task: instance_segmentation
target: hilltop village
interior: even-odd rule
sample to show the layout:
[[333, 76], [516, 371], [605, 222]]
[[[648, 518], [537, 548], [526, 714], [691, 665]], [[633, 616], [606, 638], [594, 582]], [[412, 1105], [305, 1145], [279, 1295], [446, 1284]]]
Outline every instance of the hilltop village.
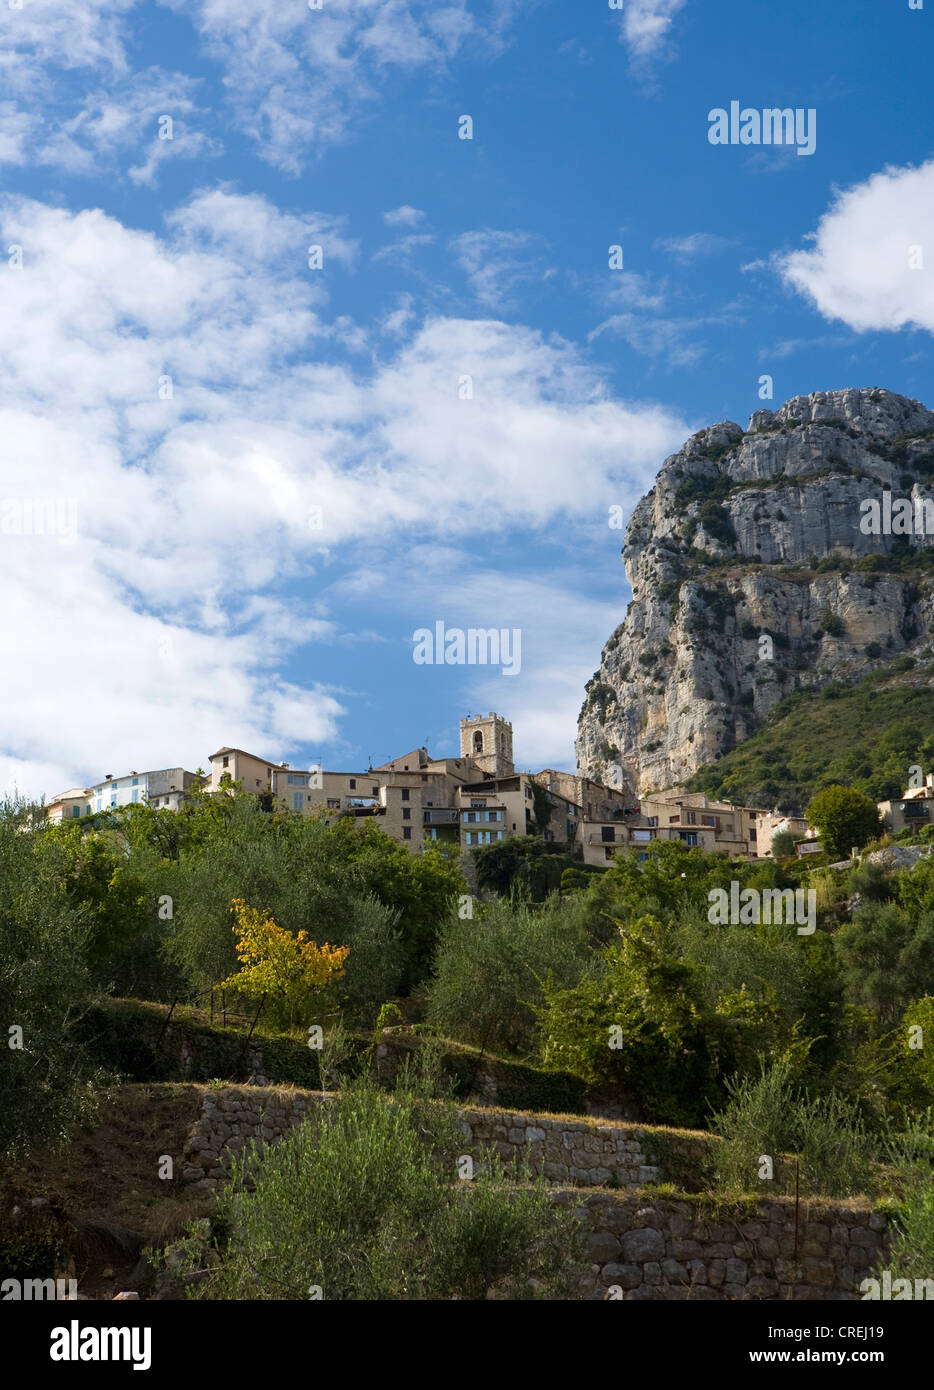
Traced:
[[[421, 746], [379, 766], [350, 772], [295, 768], [234, 747], [223, 746], [209, 757], [210, 772], [202, 775], [180, 767], [107, 776], [91, 787], [73, 788], [54, 798], [45, 808], [50, 823], [83, 819], [134, 802], [174, 811], [197, 790], [218, 795], [237, 782], [269, 806], [329, 817], [380, 817], [380, 826], [392, 839], [417, 853], [429, 840], [469, 848], [492, 844], [512, 836], [540, 836], [546, 844], [581, 857], [585, 864], [604, 868], [622, 848], [646, 856], [654, 840], [674, 840], [711, 852], [752, 860], [771, 857], [772, 835], [785, 830], [801, 838], [799, 853], [820, 848], [807, 821], [762, 808], [737, 806], [679, 786], [643, 795], [606, 786], [585, 776], [549, 768], [535, 773], [515, 770], [512, 724], [495, 712], [460, 720], [460, 756], [435, 759]], [[929, 821], [934, 778], [928, 777], [925, 786], [907, 790], [902, 801], [879, 803], [888, 829]]]

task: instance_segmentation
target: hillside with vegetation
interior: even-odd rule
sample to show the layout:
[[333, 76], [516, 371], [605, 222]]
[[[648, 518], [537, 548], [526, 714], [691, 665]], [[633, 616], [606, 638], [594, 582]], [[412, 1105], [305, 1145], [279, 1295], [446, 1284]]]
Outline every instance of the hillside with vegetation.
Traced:
[[905, 656], [882, 671], [875, 672], [852, 685], [833, 683], [818, 691], [798, 691], [781, 700], [760, 730], [713, 764], [697, 772], [686, 785], [713, 798], [741, 804], [776, 809], [785, 814], [801, 815], [816, 792], [836, 782], [856, 787], [877, 801], [897, 798], [907, 789], [909, 767], [920, 766], [926, 774], [934, 768], [934, 697], [934, 665], [920, 665]]
[[[896, 1223], [890, 1266], [916, 1272], [934, 1260], [934, 1069], [917, 1036], [934, 1036], [934, 860], [917, 850], [910, 865], [822, 869], [798, 861], [740, 862], [663, 842], [647, 862], [625, 854], [603, 873], [564, 870], [556, 890], [526, 871], [535, 858], [519, 852], [511, 880], [501, 855], [477, 875], [500, 889], [471, 894], [454, 850], [411, 855], [378, 829], [267, 810], [243, 792], [196, 799], [181, 813], [128, 806], [85, 826], [50, 826], [28, 805], [0, 808], [0, 1016], [9, 1020], [9, 1046], [0, 1049], [1, 1259], [7, 1272], [39, 1277], [71, 1264], [94, 1297], [112, 1296], [115, 1277], [149, 1297], [296, 1297], [302, 1287], [325, 1285], [340, 1299], [579, 1298], [580, 1242], [540, 1172], [466, 1147], [456, 1108], [465, 1104], [547, 1115], [623, 1117], [642, 1125], [642, 1181], [658, 1200], [706, 1192], [719, 1201], [751, 1201], [803, 1192], [818, 1200], [871, 1203]], [[215, 1191], [186, 1181], [181, 1153], [212, 1094], [235, 1084], [261, 1108], [282, 1087], [332, 1099], [273, 1149], [243, 1155], [229, 1175], [200, 1140]], [[815, 932], [777, 924], [711, 926], [709, 895], [736, 882], [744, 891], [801, 888], [816, 894]], [[476, 1151], [477, 1169], [467, 1183], [457, 1165]], [[179, 1164], [167, 1181], [158, 1167], [168, 1154]], [[759, 1155], [775, 1155], [774, 1173], [763, 1176]], [[195, 1285], [178, 1281], [193, 1260]]]

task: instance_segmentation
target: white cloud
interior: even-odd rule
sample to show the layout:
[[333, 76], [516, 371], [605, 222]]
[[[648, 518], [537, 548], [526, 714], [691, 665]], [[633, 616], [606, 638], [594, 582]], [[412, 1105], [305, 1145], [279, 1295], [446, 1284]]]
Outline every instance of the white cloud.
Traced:
[[435, 237], [430, 233], [412, 233], [382, 247], [372, 254], [371, 260], [375, 263], [384, 263], [393, 265], [398, 269], [412, 269], [415, 256], [423, 248], [434, 243]]
[[352, 122], [366, 117], [391, 71], [444, 71], [448, 62], [471, 45], [471, 51], [496, 55], [517, 12], [511, 0], [383, 0], [326, 0], [319, 11], [293, 0], [161, 0], [193, 22], [210, 56], [223, 65], [226, 85], [238, 125], [256, 141], [261, 156], [286, 173], [297, 175], [318, 148], [344, 140]]
[[656, 59], [663, 56], [671, 35], [674, 18], [684, 7], [686, 0], [624, 0], [620, 40], [626, 44], [633, 59], [640, 63]]
[[652, 244], [658, 249], [665, 250], [680, 261], [688, 261], [701, 256], [712, 255], [736, 245], [735, 241], [719, 235], [706, 233], [693, 233], [680, 237], [661, 238]]
[[[917, 167], [889, 168], [839, 194], [810, 238], [814, 246], [776, 258], [777, 268], [788, 285], [809, 297], [824, 318], [843, 320], [852, 330], [918, 328], [934, 331], [934, 249], [929, 231], [934, 223], [934, 160]], [[912, 248], [921, 248], [924, 269], [911, 269]]]
[[380, 326], [382, 333], [391, 336], [402, 336], [407, 330], [415, 317], [414, 300], [410, 294], [405, 293], [398, 296], [396, 307], [384, 315]]
[[621, 306], [629, 310], [656, 311], [663, 308], [669, 296], [669, 290], [666, 280], [656, 283], [650, 275], [621, 270], [614, 272], [601, 286], [601, 302], [612, 307]]
[[45, 121], [43, 134], [36, 139], [35, 159], [39, 164], [59, 166], [74, 174], [90, 173], [114, 166], [118, 155], [128, 151], [138, 151], [142, 162], [127, 171], [133, 183], [154, 186], [158, 167], [170, 158], [209, 158], [221, 154], [221, 143], [198, 128], [198, 121], [206, 116], [193, 99], [198, 83], [187, 77], [154, 68], [117, 82], [86, 97], [77, 115], [57, 122]]
[[23, 93], [34, 92], [38, 83], [47, 88], [50, 80], [44, 70], [44, 64], [63, 69], [106, 69], [118, 76], [126, 70], [126, 16], [135, 6], [137, 0], [24, 0], [22, 9], [14, 9], [8, 4], [0, 8], [0, 71], [5, 89]]
[[761, 362], [787, 359], [803, 351], [811, 351], [818, 349], [839, 348], [853, 341], [844, 336], [834, 336], [826, 335], [807, 338], [780, 340], [767, 348], [760, 349], [758, 356]]
[[487, 308], [498, 309], [505, 306], [512, 291], [520, 284], [545, 278], [546, 271], [542, 264], [538, 237], [526, 232], [485, 229], [466, 232], [451, 239], [450, 248], [455, 252], [458, 265], [465, 272], [476, 299]]
[[[335, 737], [344, 707], [327, 686], [303, 690], [281, 673], [299, 643], [338, 643], [346, 636], [316, 577], [326, 561], [354, 569], [376, 526], [387, 539], [411, 531], [445, 540], [575, 518], [585, 525], [604, 501], [634, 502], [665, 456], [687, 436], [686, 424], [661, 407], [621, 403], [569, 342], [494, 321], [436, 318], [411, 331], [391, 357], [356, 372], [342, 358], [342, 343], [365, 348], [368, 326], [329, 316], [325, 282], [305, 265], [309, 226], [315, 225], [337, 261], [351, 265], [356, 247], [334, 219], [280, 215], [261, 198], [222, 190], [196, 196], [168, 218], [164, 237], [128, 229], [98, 210], [74, 213], [17, 198], [0, 201], [0, 233], [24, 248], [23, 270], [5, 269], [0, 336], [0, 499], [74, 500], [78, 528], [75, 538], [18, 534], [0, 525], [3, 647], [17, 676], [7, 684], [1, 754], [23, 790], [38, 795], [125, 766], [199, 764], [219, 741], [287, 752]], [[473, 377], [473, 399], [460, 398], [463, 376]]]
[[395, 209], [383, 213], [383, 219], [386, 225], [396, 227], [402, 226], [407, 227], [415, 227], [426, 217], [424, 212], [409, 205], [403, 205]]
[[[190, 77], [153, 67], [132, 71], [127, 52], [136, 0], [25, 0], [22, 10], [0, 7], [0, 75], [7, 97], [1, 107], [0, 164], [53, 166], [75, 175], [89, 175], [116, 169], [118, 158], [134, 151], [141, 161], [127, 170], [132, 183], [153, 186], [160, 166], [171, 158], [207, 158], [221, 153], [221, 143], [201, 128], [211, 117], [193, 99], [199, 83]], [[170, 116], [174, 128], [164, 126], [161, 139], [158, 122]]]

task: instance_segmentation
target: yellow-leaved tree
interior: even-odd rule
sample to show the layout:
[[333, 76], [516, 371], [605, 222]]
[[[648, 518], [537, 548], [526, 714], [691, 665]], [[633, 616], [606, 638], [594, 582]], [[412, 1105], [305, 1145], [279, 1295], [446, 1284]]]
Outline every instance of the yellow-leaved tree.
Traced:
[[342, 976], [349, 947], [318, 946], [304, 930], [295, 935], [276, 924], [270, 913], [248, 906], [244, 899], [236, 898], [230, 904], [236, 920], [232, 929], [238, 938], [236, 949], [242, 967], [221, 985], [255, 1002], [266, 995], [264, 1013], [270, 1022], [291, 1026], [298, 1021], [306, 1023], [314, 1006], [331, 983]]

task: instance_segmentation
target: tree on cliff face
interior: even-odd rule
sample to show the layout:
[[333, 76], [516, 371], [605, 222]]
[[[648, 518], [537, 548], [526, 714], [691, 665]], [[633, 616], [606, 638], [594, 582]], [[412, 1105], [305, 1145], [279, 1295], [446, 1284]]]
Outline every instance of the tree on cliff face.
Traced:
[[809, 824], [815, 827], [826, 851], [835, 859], [848, 858], [853, 847], [860, 849], [882, 830], [882, 822], [876, 804], [865, 794], [852, 787], [836, 785], [825, 788], [816, 794], [807, 807], [805, 814]]

